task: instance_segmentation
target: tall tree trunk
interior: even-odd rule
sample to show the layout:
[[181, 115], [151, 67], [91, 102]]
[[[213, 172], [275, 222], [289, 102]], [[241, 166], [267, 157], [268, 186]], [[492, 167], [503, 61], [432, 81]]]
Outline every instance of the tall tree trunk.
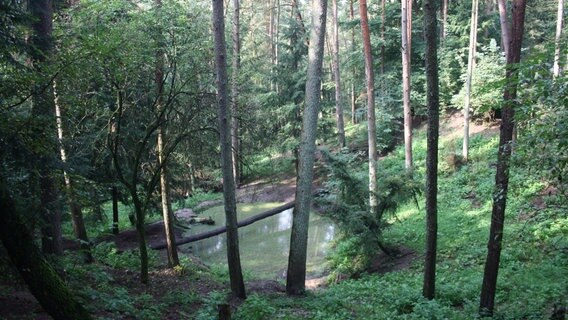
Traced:
[[140, 281], [144, 284], [148, 284], [149, 278], [148, 271], [149, 267], [149, 263], [146, 243], [145, 230], [145, 210], [138, 195], [136, 188], [136, 184], [133, 184], [134, 187], [129, 190], [131, 195], [135, 210], [135, 228], [137, 233], [140, 257]]
[[[43, 221], [42, 230], [42, 249], [45, 253], [62, 254], [61, 217], [61, 210], [58, 198], [58, 189], [53, 176], [53, 165], [57, 151], [57, 147], [54, 133], [55, 117], [54, 95], [51, 86], [44, 83], [36, 83], [33, 90], [32, 105], [33, 103], [32, 115], [38, 123], [37, 136], [43, 146], [36, 156], [34, 173], [32, 178], [39, 187], [40, 201], [39, 213]], [[38, 72], [38, 79], [43, 65], [53, 52], [52, 25], [53, 8], [51, 0], [38, 0], [29, 2], [29, 7], [32, 15], [35, 19], [33, 25], [33, 34], [31, 40], [32, 45], [31, 56], [34, 67]], [[41, 82], [49, 81], [43, 78]]]
[[448, 0], [443, 0], [442, 3], [442, 22], [441, 29], [440, 27], [442, 41], [445, 42], [448, 32], [447, 33], [447, 28], [448, 8]]
[[[356, 115], [356, 99], [355, 80], [357, 77], [356, 73], [356, 69], [354, 66], [352, 69], [351, 96], [351, 121], [353, 125], [357, 122]], [[351, 48], [354, 53], [355, 50], [355, 29], [353, 28], [351, 32]], [[350, 0], [350, 21], [354, 21], [354, 8], [353, 4], [354, 0]]]
[[[235, 180], [235, 186], [238, 186], [240, 182], [239, 159], [239, 141], [238, 114], [239, 83], [240, 61], [240, 5], [239, 0], [233, 0], [233, 18], [232, 37], [233, 45], [232, 68], [232, 86], [231, 90], [232, 96], [231, 102], [232, 124], [231, 130], [232, 146], [233, 173]], [[274, 64], [276, 64], [276, 44], [274, 44]]]
[[564, 0], [558, 0], [557, 21], [556, 27], [555, 44], [555, 49], [553, 69], [553, 77], [556, 78], [560, 75], [560, 42], [562, 33], [563, 23]]
[[510, 28], [511, 28], [507, 15], [507, 7], [506, 0], [498, 0], [499, 17], [500, 19], [501, 33], [502, 49], [505, 53], [505, 57], [509, 56], [508, 55], [508, 49], [510, 45], [511, 36], [511, 32]]
[[327, 0], [311, 0], [312, 24], [308, 52], [308, 66], [305, 93], [305, 108], [303, 116], [302, 131], [300, 147], [300, 157], [292, 225], [287, 275], [286, 291], [288, 295], [299, 295], [304, 294], [305, 290], [306, 263], [309, 220], [312, 197], [311, 191], [313, 180], [313, 167], [316, 149], [315, 142], [317, 131], [317, 123], [320, 106], [321, 92], [320, 88], [322, 73], [326, 23]]
[[[163, 101], [164, 65], [164, 46], [161, 28], [159, 28], [157, 34], [157, 39], [155, 74], [155, 81], [157, 98], [156, 107], [159, 120], [159, 124], [157, 130], [157, 145], [158, 161], [160, 169], [160, 185], [162, 212], [167, 246], [168, 258], [168, 266], [173, 267], [180, 265], [179, 261], [173, 224], [173, 216], [170, 199], [169, 188], [169, 180], [167, 166], [167, 155], [165, 154], [166, 128], [167, 121], [165, 107]], [[161, 14], [162, 0], [154, 0], [157, 12], [158, 19], [162, 19]]]
[[342, 104], [341, 83], [340, 78], [339, 55], [339, 36], [338, 15], [337, 0], [333, 0], [333, 13], [332, 17], [333, 31], [333, 47], [332, 45], [333, 57], [332, 62], [333, 72], [335, 83], [335, 92], [336, 114], [336, 122], [338, 133], [339, 146], [342, 148], [346, 146], [346, 143], [344, 127], [344, 121]]
[[506, 74], [506, 83], [503, 97], [504, 101], [501, 126], [497, 167], [495, 178], [496, 184], [493, 196], [493, 204], [487, 254], [481, 291], [479, 312], [481, 316], [492, 316], [494, 309], [494, 304], [499, 266], [506, 205], [508, 191], [511, 145], [514, 123], [514, 109], [517, 104], [518, 63], [520, 62], [522, 40], [524, 31], [524, 24], [526, 4], [526, 0], [513, 0], [512, 15], [512, 26], [511, 43], [507, 57]]
[[34, 239], [27, 226], [16, 210], [16, 205], [9, 195], [5, 182], [0, 178], [0, 238], [12, 262], [19, 272], [30, 291], [36, 298], [43, 308], [55, 319], [69, 320], [82, 319], [92, 319], [87, 311], [75, 300], [75, 296], [67, 287], [57, 273], [43, 257], [34, 243]]
[[381, 26], [380, 35], [381, 39], [380, 56], [380, 71], [381, 91], [381, 95], [383, 98], [386, 94], [386, 82], [384, 78], [385, 68], [385, 46], [386, 40], [385, 36], [386, 26], [386, 0], [381, 0]]
[[472, 6], [470, 28], [470, 35], [468, 59], [467, 73], [466, 75], [464, 107], [463, 113], [464, 117], [464, 125], [463, 148], [462, 152], [464, 161], [468, 161], [469, 143], [469, 126], [470, 104], [472, 81], [476, 51], [477, 41], [477, 32], [478, 10], [478, 6], [479, 0], [472, 0]]
[[227, 256], [232, 295], [238, 298], [245, 299], [246, 295], [241, 267], [239, 248], [235, 189], [233, 173], [230, 130], [231, 128], [231, 115], [228, 103], [228, 83], [225, 41], [224, 31], [225, 32], [223, 9], [223, 0], [212, 0], [213, 8], [213, 23], [215, 50], [218, 113], [221, 151], [221, 158], [223, 177], [223, 185], [224, 201], [227, 231]]
[[113, 216], [112, 233], [115, 235], [119, 234], [119, 220], [118, 199], [119, 195], [118, 193], [118, 189], [116, 186], [112, 186], [111, 192], [112, 194], [112, 210]]
[[424, 5], [424, 31], [426, 39], [425, 61], [426, 65], [428, 125], [427, 130], [426, 182], [426, 190], [425, 194], [426, 202], [426, 242], [424, 276], [423, 289], [423, 296], [428, 299], [434, 299], [435, 295], [436, 262], [437, 248], [437, 179], [438, 157], [439, 115], [439, 92], [438, 69], [437, 44], [437, 19], [436, 15], [437, 9], [437, 0], [425, 0]]
[[405, 168], [408, 170], [412, 170], [412, 120], [410, 94], [411, 87], [410, 77], [411, 33], [411, 9], [410, 5], [413, 0], [401, 0], [401, 16], [402, 22], [401, 26], [402, 36], [402, 69], [403, 91], [403, 103], [404, 125], [405, 157]]
[[367, 4], [366, 0], [359, 0], [361, 21], [362, 37], [365, 60], [365, 65], [368, 118], [368, 150], [369, 172], [369, 201], [370, 211], [373, 215], [377, 213], [378, 204], [377, 193], [378, 189], [377, 182], [377, 160], [376, 137], [375, 104], [374, 81], [373, 61], [371, 49]]
[[[75, 236], [79, 242], [84, 260], [84, 262], [89, 263], [93, 262], [93, 257], [91, 253], [89, 241], [83, 218], [82, 208], [78, 201], [72, 181], [66, 169], [63, 169], [63, 173], [67, 196], [71, 214], [71, 218], [73, 229]], [[57, 130], [61, 162], [63, 163], [64, 167], [67, 163], [67, 156], [64, 144], [64, 132], [63, 128], [61, 107], [59, 103], [56, 87], [56, 81], [53, 85], [55, 111]]]

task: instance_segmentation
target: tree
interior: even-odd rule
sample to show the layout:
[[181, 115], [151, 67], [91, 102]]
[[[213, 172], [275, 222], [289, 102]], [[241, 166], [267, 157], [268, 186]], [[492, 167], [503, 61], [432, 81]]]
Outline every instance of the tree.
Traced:
[[412, 10], [411, 8], [412, 0], [401, 0], [401, 24], [402, 46], [402, 63], [403, 103], [404, 125], [405, 157], [405, 167], [407, 170], [411, 170], [413, 165], [412, 154], [412, 116], [410, 95], [411, 85], [410, 78], [411, 39], [411, 32], [412, 22], [411, 18]]
[[59, 192], [55, 180], [53, 167], [57, 150], [55, 139], [55, 106], [52, 86], [45, 83], [52, 80], [43, 75], [45, 66], [53, 51], [52, 28], [53, 9], [51, 0], [30, 1], [29, 8], [34, 19], [31, 41], [32, 45], [30, 55], [38, 80], [33, 89], [32, 104], [32, 115], [37, 122], [36, 135], [42, 142], [44, 146], [36, 151], [34, 167], [32, 174], [32, 185], [39, 187], [40, 201], [38, 210], [42, 219], [42, 249], [45, 253], [62, 254], [61, 217], [61, 209], [58, 203], [58, 196]]
[[558, 0], [557, 21], [556, 27], [555, 44], [555, 49], [553, 69], [553, 75], [556, 79], [560, 74], [560, 43], [562, 32], [563, 22], [564, 4], [564, 0]]
[[55, 319], [71, 320], [78, 319], [91, 319], [90, 315], [76, 300], [73, 294], [51, 266], [42, 255], [34, 243], [34, 239], [24, 220], [18, 212], [15, 203], [9, 194], [4, 179], [0, 175], [0, 238], [12, 262], [19, 272], [30, 291], [36, 298], [43, 308]]
[[340, 75], [339, 58], [339, 36], [338, 15], [337, 0], [333, 0], [332, 7], [333, 42], [332, 46], [333, 56], [332, 63], [333, 75], [335, 83], [335, 92], [336, 114], [336, 123], [338, 132], [339, 146], [342, 148], [346, 146], [344, 126], [344, 122], [342, 102], [341, 85]]
[[168, 266], [173, 267], [180, 265], [178, 256], [173, 223], [173, 215], [170, 200], [169, 183], [167, 157], [165, 153], [166, 127], [167, 121], [163, 103], [164, 67], [164, 42], [161, 28], [159, 26], [159, 22], [162, 18], [161, 14], [162, 0], [155, 0], [158, 22], [157, 39], [155, 76], [156, 94], [156, 106], [157, 112], [160, 116], [159, 123], [157, 129], [157, 149], [160, 174], [160, 185], [161, 201], [164, 227], [167, 245], [168, 259]]
[[239, 139], [238, 114], [239, 86], [240, 56], [240, 0], [233, 0], [233, 19], [232, 38], [233, 42], [232, 71], [231, 93], [232, 95], [231, 103], [232, 123], [231, 131], [232, 145], [233, 174], [235, 179], [235, 185], [238, 186], [240, 178], [239, 161]]
[[221, 160], [223, 176], [223, 187], [224, 201], [227, 231], [227, 255], [232, 294], [235, 297], [246, 299], [246, 295], [241, 268], [239, 248], [236, 203], [235, 188], [233, 172], [231, 145], [231, 115], [228, 103], [228, 83], [224, 27], [223, 0], [212, 0], [213, 6], [213, 25], [215, 48], [216, 79], [219, 129], [221, 150]]
[[504, 52], [506, 58], [508, 55], [508, 50], [510, 43], [511, 35], [510, 24], [507, 15], [507, 7], [506, 0], [498, 0], [498, 5], [499, 15], [501, 30], [501, 35], [502, 49]]
[[317, 130], [317, 123], [320, 106], [320, 93], [326, 24], [327, 0], [311, 0], [312, 22], [308, 52], [308, 67], [305, 91], [305, 108], [302, 123], [302, 130], [299, 155], [299, 163], [295, 196], [295, 204], [293, 215], [287, 275], [286, 291], [288, 295], [300, 295], [305, 293], [306, 261], [309, 220], [309, 215], [311, 208], [312, 194], [311, 190], [313, 181], [313, 167], [316, 149], [315, 142]]
[[[93, 262], [93, 257], [91, 253], [89, 241], [83, 217], [82, 208], [77, 198], [77, 195], [70, 175], [64, 167], [63, 172], [64, 181], [71, 214], [71, 218], [73, 229], [75, 236], [79, 242], [85, 262], [88, 263]], [[61, 107], [58, 98], [56, 87], [56, 82], [54, 82], [53, 89], [58, 141], [59, 141], [60, 159], [65, 168], [67, 165], [67, 154], [64, 142], [64, 133]]]
[[426, 183], [426, 240], [425, 261], [423, 291], [423, 296], [428, 299], [434, 299], [435, 295], [435, 288], [437, 241], [437, 180], [438, 158], [439, 113], [439, 91], [438, 68], [437, 45], [437, 21], [436, 14], [438, 1], [434, 0], [425, 0], [424, 5], [424, 30], [426, 41], [425, 61], [426, 65], [427, 95], [428, 122], [427, 135]]
[[447, 28], [448, 8], [448, 0], [442, 0], [442, 21], [440, 31], [441, 29], [441, 37], [444, 42], [448, 34]]
[[511, 40], [507, 58], [506, 73], [506, 82], [503, 97], [502, 121], [500, 129], [500, 136], [497, 166], [495, 178], [496, 183], [493, 198], [493, 203], [487, 255], [484, 272], [481, 292], [479, 312], [481, 316], [492, 316], [493, 312], [500, 258], [502, 240], [509, 179], [509, 170], [514, 122], [515, 107], [517, 103], [518, 64], [521, 57], [521, 48], [524, 31], [524, 21], [527, 0], [513, 0], [512, 7], [512, 27]]
[[462, 151], [463, 159], [467, 161], [469, 148], [469, 122], [470, 104], [472, 81], [472, 77], [474, 66], [477, 42], [477, 28], [478, 4], [479, 0], [473, 0], [472, 3], [470, 30], [468, 61], [466, 80], [465, 84], [466, 88], [464, 107], [464, 126], [463, 149]]
[[377, 161], [376, 136], [375, 104], [374, 81], [373, 61], [372, 57], [367, 8], [367, 4], [366, 0], [359, 0], [362, 36], [365, 60], [365, 65], [368, 118], [368, 152], [369, 174], [369, 201], [370, 211], [373, 215], [377, 213], [378, 203], [377, 194], [378, 188], [376, 178], [377, 180]]

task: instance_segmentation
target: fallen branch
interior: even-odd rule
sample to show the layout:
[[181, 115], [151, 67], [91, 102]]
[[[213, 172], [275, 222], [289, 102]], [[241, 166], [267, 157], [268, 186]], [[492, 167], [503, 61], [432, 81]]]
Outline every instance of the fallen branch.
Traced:
[[[286, 210], [290, 209], [294, 207], [295, 203], [294, 201], [287, 203], [283, 205], [267, 211], [261, 213], [238, 222], [238, 228], [246, 226], [258, 221], [277, 214]], [[186, 244], [215, 236], [226, 232], [227, 230], [226, 225], [212, 230], [180, 239], [176, 239], [176, 245]], [[160, 243], [162, 244], [151, 245], [150, 248], [157, 250], [165, 249], [167, 247], [166, 243]]]

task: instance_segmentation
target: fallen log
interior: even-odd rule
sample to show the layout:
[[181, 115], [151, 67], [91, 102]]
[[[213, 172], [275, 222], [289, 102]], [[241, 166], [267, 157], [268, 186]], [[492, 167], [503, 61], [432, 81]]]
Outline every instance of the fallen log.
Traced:
[[[293, 201], [280, 206], [261, 213], [238, 222], [238, 228], [246, 226], [251, 224], [255, 222], [269, 217], [294, 207], [295, 202]], [[185, 244], [201, 240], [215, 236], [226, 232], [227, 230], [226, 226], [218, 228], [184, 238], [180, 239], [176, 239], [176, 245]], [[166, 242], [154, 245], [150, 245], [150, 249], [158, 250], [165, 249], [167, 246]]]

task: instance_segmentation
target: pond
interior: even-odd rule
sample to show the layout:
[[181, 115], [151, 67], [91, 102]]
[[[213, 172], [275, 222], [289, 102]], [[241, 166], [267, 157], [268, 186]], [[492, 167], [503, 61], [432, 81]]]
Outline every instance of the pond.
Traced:
[[[284, 278], [287, 268], [292, 219], [292, 208], [247, 226], [239, 228], [239, 242], [242, 268], [244, 273], [258, 279], [269, 279]], [[330, 243], [335, 236], [336, 228], [332, 221], [315, 213], [310, 213], [310, 219], [307, 255], [307, 278], [316, 277], [322, 274], [326, 268], [326, 258], [330, 248]], [[180, 248], [191, 252], [205, 263], [209, 265], [218, 264], [226, 265], [226, 236], [224, 233], [217, 236], [191, 243]], [[217, 224], [213, 226], [201, 225], [195, 225], [183, 236], [188, 236], [200, 233], [225, 225], [224, 206], [218, 206], [207, 210], [201, 213], [200, 217], [212, 217]], [[281, 205], [281, 203], [256, 203], [252, 204], [238, 204], [238, 221], [242, 220]]]

